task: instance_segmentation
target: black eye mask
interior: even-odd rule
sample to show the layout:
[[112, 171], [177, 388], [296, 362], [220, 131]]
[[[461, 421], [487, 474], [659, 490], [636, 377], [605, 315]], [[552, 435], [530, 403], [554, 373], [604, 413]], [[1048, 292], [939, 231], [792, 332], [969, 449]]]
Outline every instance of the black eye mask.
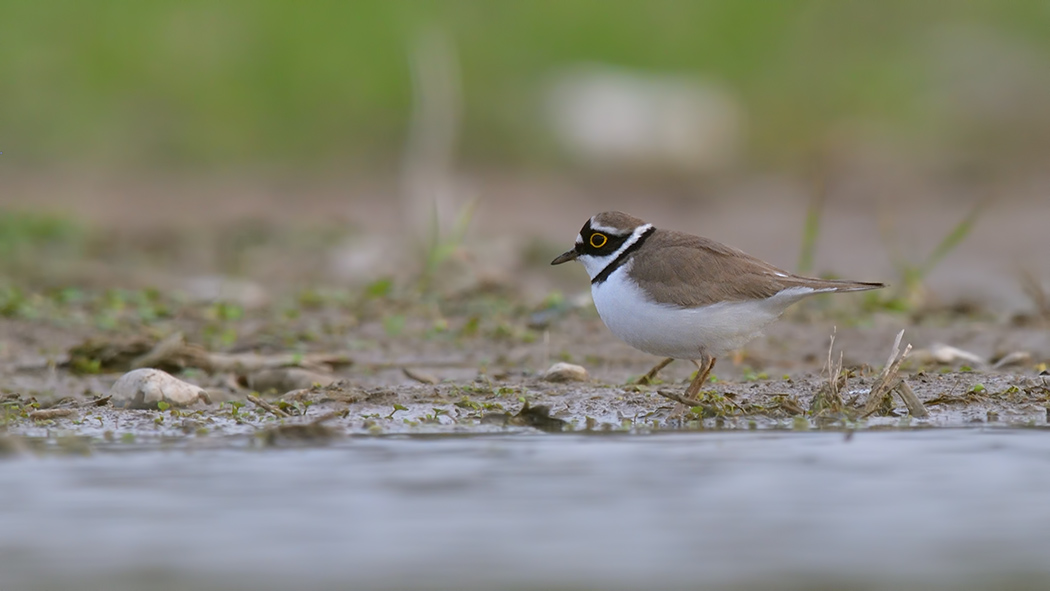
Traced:
[[630, 234], [621, 236], [593, 230], [589, 220], [581, 230], [580, 234], [583, 239], [583, 244], [576, 244], [576, 251], [583, 256], [583, 254], [600, 257], [609, 255], [617, 251], [630, 236]]

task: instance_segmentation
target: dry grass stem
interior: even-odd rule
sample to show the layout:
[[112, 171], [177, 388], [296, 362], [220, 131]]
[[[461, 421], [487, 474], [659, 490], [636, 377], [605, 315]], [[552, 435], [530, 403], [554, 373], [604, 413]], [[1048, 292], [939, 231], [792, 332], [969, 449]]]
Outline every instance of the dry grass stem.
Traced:
[[898, 380], [897, 376], [902, 362], [910, 352], [912, 348], [910, 344], [906, 346], [903, 352], [899, 351], [904, 332], [902, 329], [897, 335], [887, 363], [875, 381], [861, 413], [861, 418], [867, 417], [877, 411], [882, 405], [885, 398], [891, 394], [892, 389], [896, 387]]
[[208, 354], [200, 347], [190, 349], [186, 342], [182, 332], [175, 332], [160, 341], [149, 351], [143, 355], [132, 360], [130, 365], [130, 369], [149, 368], [155, 368], [176, 358], [184, 357], [188, 359], [199, 359], [199, 356], [204, 356]]
[[1031, 299], [1036, 309], [1037, 314], [1043, 322], [1050, 323], [1050, 296], [1043, 287], [1042, 282], [1029, 271], [1022, 271], [1020, 275], [1020, 281], [1023, 292]]
[[247, 398], [250, 402], [263, 409], [280, 418], [287, 418], [291, 416], [282, 410], [265, 401], [253, 394], [249, 394]]
[[408, 365], [418, 368], [422, 367], [433, 368], [473, 368], [477, 365], [466, 358], [448, 359], [438, 359], [413, 358], [407, 359], [371, 362], [360, 362], [355, 364], [355, 366], [372, 371], [376, 371], [394, 369], [402, 369]]
[[430, 385], [438, 384], [439, 380], [435, 376], [425, 373], [414, 371], [406, 367], [401, 369], [405, 376], [417, 382]]
[[[224, 373], [229, 372], [243, 374], [269, 369], [285, 367], [298, 367], [328, 373], [334, 367], [353, 365], [353, 359], [344, 352], [303, 354], [295, 353], [259, 354], [251, 352], [243, 353], [223, 353], [211, 352], [196, 344], [187, 343], [182, 333], [176, 332], [157, 343], [146, 353], [131, 360], [128, 365], [131, 369], [144, 368], [198, 368], [211, 373]], [[115, 343], [109, 346], [115, 349], [137, 347], [139, 343], [122, 344]], [[118, 365], [114, 369], [124, 369]]]
[[900, 379], [892, 390], [898, 394], [908, 409], [910, 415], [916, 418], [926, 418], [930, 415], [927, 410], [904, 379]]
[[700, 405], [700, 400], [690, 400], [678, 394], [665, 391], [657, 391], [657, 394], [670, 400], [677, 402], [690, 408]]
[[834, 361], [833, 353], [835, 334], [833, 330], [830, 340], [826, 364], [822, 372], [827, 374], [827, 381], [821, 385], [811, 401], [810, 408], [810, 414], [817, 415], [825, 412], [834, 413], [841, 413], [844, 409], [844, 404], [840, 392], [845, 388], [847, 376], [842, 370], [842, 362], [843, 356], [841, 350], [838, 362]]
[[32, 420], [46, 420], [69, 416], [75, 414], [76, 410], [68, 408], [58, 408], [56, 409], [51, 409], [39, 410], [28, 413], [28, 418]]

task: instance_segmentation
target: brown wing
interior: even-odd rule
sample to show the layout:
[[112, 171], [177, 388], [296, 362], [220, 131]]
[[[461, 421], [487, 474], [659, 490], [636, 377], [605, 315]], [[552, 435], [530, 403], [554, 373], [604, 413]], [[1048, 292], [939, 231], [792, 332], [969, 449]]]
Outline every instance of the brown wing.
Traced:
[[673, 231], [656, 230], [633, 257], [629, 273], [634, 279], [644, 282], [656, 301], [686, 307], [695, 307], [725, 301], [737, 301], [768, 298], [787, 288], [798, 287], [839, 291], [856, 291], [880, 288], [884, 284], [815, 279], [792, 274], [736, 249], [706, 238]]

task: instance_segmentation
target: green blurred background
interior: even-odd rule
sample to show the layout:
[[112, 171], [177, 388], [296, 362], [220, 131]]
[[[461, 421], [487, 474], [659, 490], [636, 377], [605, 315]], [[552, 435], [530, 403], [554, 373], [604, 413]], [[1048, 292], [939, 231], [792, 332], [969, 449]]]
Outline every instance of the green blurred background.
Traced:
[[696, 75], [721, 86], [736, 100], [746, 122], [739, 161], [749, 168], [803, 166], [813, 150], [855, 135], [877, 138], [918, 154], [961, 153], [970, 163], [1042, 162], [1050, 149], [1050, 2], [1030, 0], [877, 1], [811, 0], [628, 1], [604, 0], [419, 2], [369, 1], [292, 3], [283, 1], [5, 1], [0, 2], [0, 146], [6, 166], [65, 166], [125, 170], [211, 170], [270, 167], [277, 170], [379, 171], [396, 169], [405, 145], [413, 105], [411, 49], [425, 31], [437, 30], [450, 41], [458, 67], [462, 101], [456, 157], [464, 166], [544, 169], [566, 166], [565, 154], [542, 121], [544, 82], [557, 68], [578, 63], [608, 64], [636, 71]]

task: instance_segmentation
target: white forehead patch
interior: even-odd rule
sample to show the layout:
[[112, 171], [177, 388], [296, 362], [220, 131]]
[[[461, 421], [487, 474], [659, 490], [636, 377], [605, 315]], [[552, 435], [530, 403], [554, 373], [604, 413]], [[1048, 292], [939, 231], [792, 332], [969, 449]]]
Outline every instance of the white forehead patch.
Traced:
[[624, 235], [626, 228], [617, 228], [603, 225], [595, 221], [595, 217], [590, 218], [590, 223], [592, 230], [602, 232], [607, 234], [620, 235]]

